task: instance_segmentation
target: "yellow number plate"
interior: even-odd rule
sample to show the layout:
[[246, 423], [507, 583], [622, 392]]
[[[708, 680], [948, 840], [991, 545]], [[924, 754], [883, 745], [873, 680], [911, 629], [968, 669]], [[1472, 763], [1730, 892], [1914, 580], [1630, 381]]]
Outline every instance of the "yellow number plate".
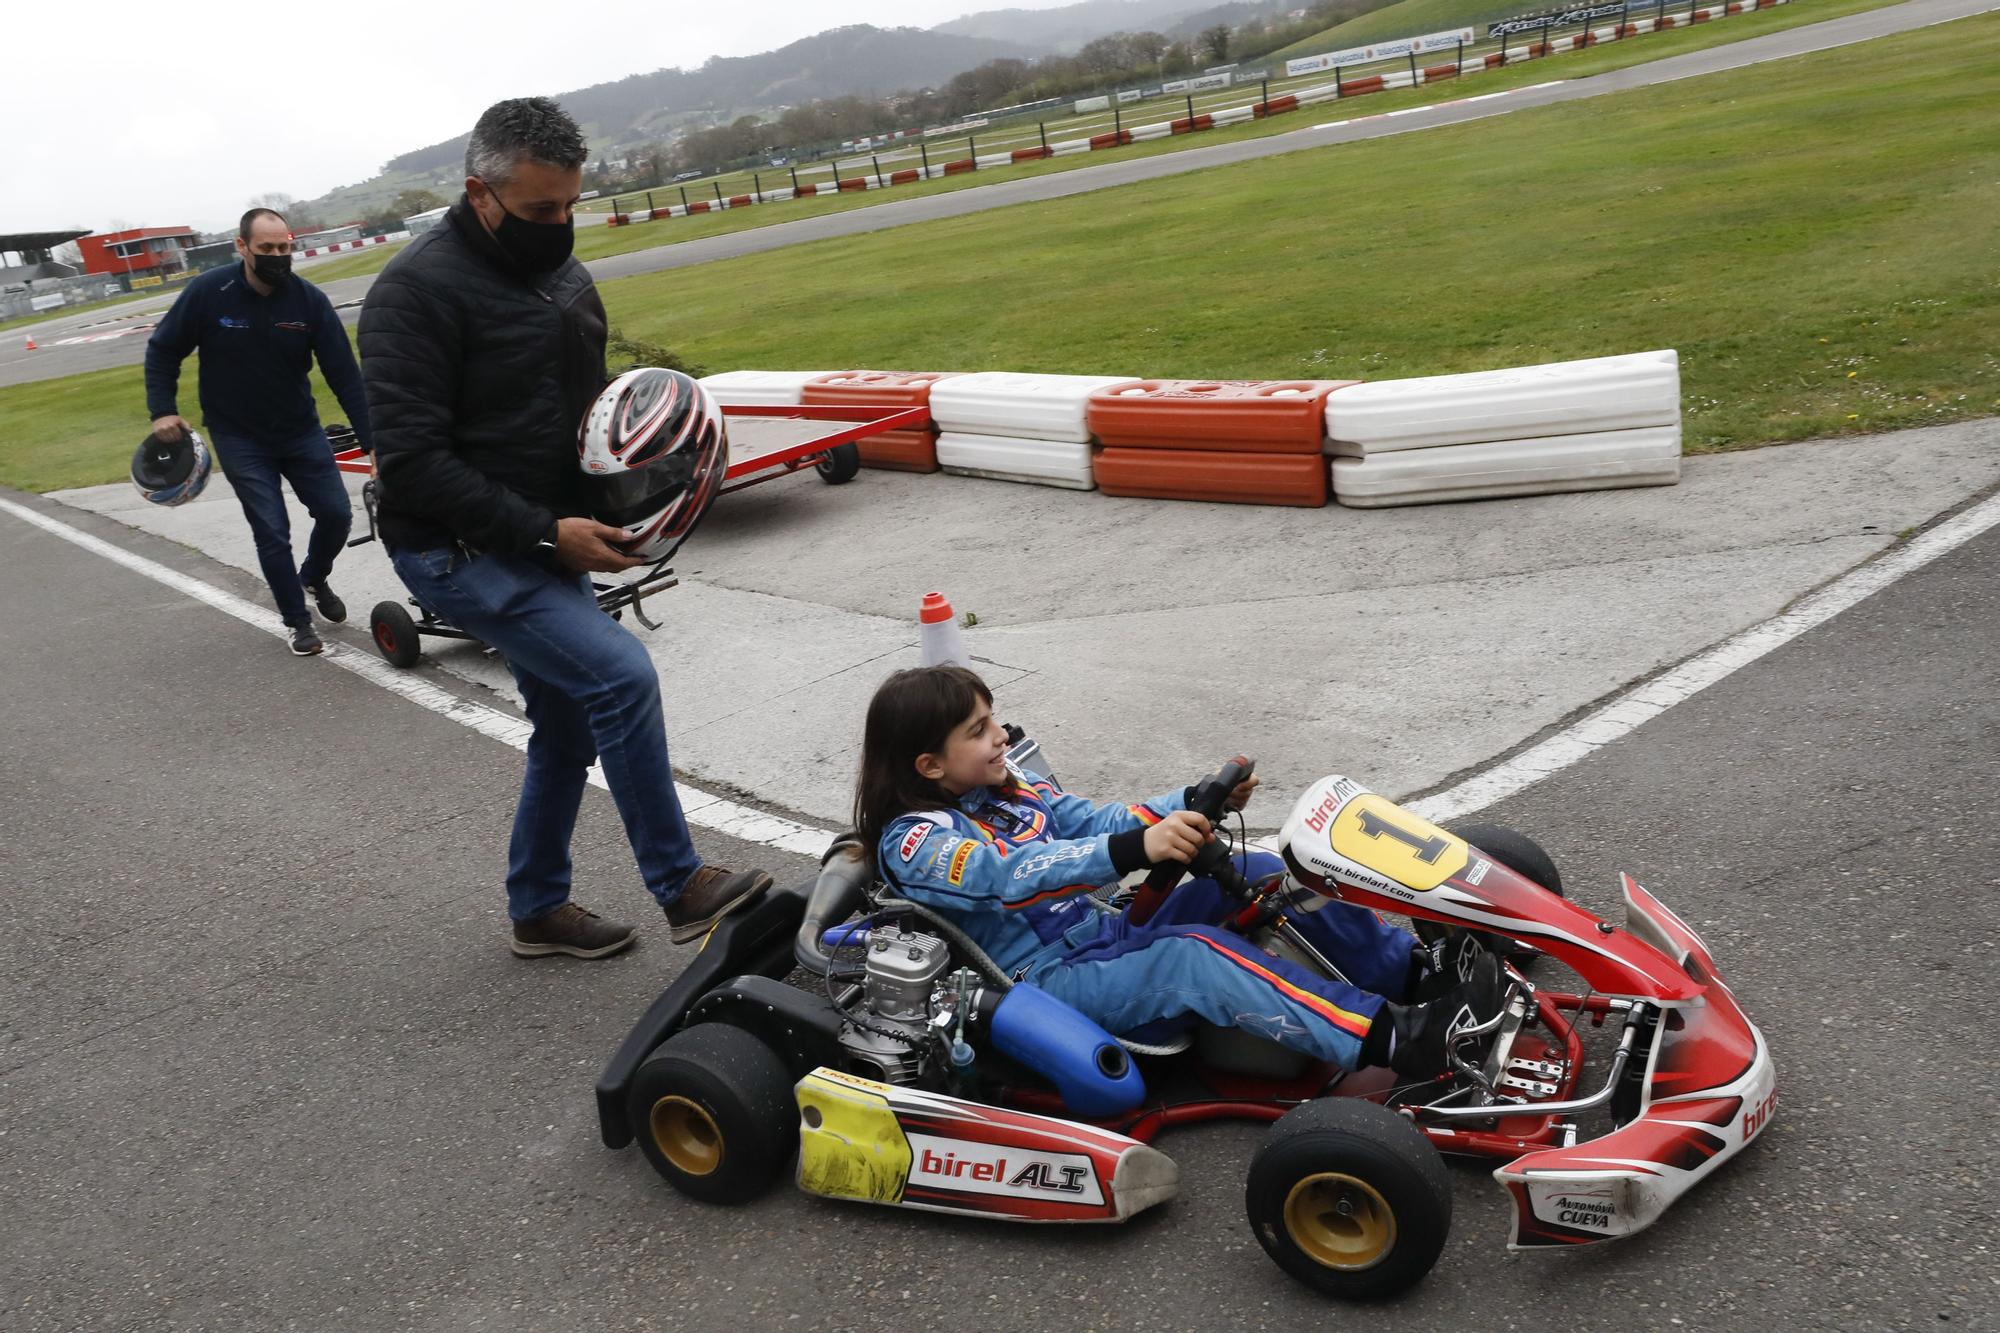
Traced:
[[1465, 868], [1469, 858], [1469, 844], [1379, 795], [1368, 793], [1356, 797], [1345, 805], [1330, 827], [1330, 843], [1335, 854], [1415, 890], [1432, 890]]

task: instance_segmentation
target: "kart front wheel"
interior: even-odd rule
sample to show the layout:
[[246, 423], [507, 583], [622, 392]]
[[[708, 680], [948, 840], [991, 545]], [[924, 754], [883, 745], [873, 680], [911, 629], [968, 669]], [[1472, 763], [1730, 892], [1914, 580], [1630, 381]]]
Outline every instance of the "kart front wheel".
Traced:
[[1300, 1105], [1275, 1123], [1251, 1163], [1246, 1190], [1246, 1208], [1253, 1232], [1269, 1256], [1290, 1275], [1325, 1295], [1354, 1300], [1381, 1298], [1400, 1292], [1424, 1278], [1439, 1257], [1450, 1227], [1452, 1204], [1450, 1181], [1439, 1154], [1426, 1137], [1400, 1115], [1359, 1099], [1329, 1098]]
[[705, 1202], [731, 1204], [748, 1202], [766, 1190], [797, 1147], [797, 1112], [793, 1097], [793, 1081], [779, 1056], [750, 1032], [726, 1023], [713, 1021], [680, 1032], [659, 1047], [637, 1069], [630, 1089], [629, 1113], [641, 1150], [654, 1169], [680, 1193]]
[[[1502, 825], [1468, 824], [1453, 827], [1449, 831], [1492, 859], [1560, 897], [1564, 895], [1560, 873], [1548, 853], [1526, 834]], [[1524, 970], [1543, 954], [1532, 946], [1504, 936], [1474, 931], [1497, 956]], [[1428, 943], [1447, 929], [1428, 922], [1418, 922], [1418, 935]]]

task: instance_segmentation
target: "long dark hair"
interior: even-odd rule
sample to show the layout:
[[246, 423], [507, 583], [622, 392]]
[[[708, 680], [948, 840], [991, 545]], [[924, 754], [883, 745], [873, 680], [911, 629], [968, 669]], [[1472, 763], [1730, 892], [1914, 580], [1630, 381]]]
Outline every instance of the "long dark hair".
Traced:
[[991, 707], [992, 692], [976, 673], [957, 665], [905, 669], [889, 676], [874, 694], [867, 711], [854, 810], [855, 825], [870, 856], [875, 854], [887, 825], [909, 811], [953, 805], [953, 797], [935, 782], [917, 772], [914, 761], [924, 753], [941, 754], [952, 730], [965, 721], [981, 701]]

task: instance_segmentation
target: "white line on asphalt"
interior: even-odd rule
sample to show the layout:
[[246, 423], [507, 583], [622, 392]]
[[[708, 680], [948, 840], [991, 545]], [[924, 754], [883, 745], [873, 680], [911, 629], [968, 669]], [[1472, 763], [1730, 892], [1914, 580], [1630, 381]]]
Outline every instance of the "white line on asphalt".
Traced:
[[[529, 723], [493, 708], [460, 698], [414, 674], [398, 670], [373, 655], [338, 644], [329, 644], [322, 656], [335, 665], [442, 716], [523, 752], [533, 729]], [[274, 623], [274, 613], [194, 577], [149, 560], [17, 503], [0, 498], [0, 508], [62, 539], [215, 608], [256, 629], [284, 639], [285, 627]], [[817, 858], [831, 842], [833, 833], [762, 812], [677, 782], [676, 787], [688, 822], [747, 842]], [[601, 772], [593, 766], [589, 781], [601, 788], [606, 787]]]
[[[1872, 562], [1848, 573], [1778, 616], [1746, 630], [1632, 690], [1520, 754], [1437, 794], [1406, 804], [1411, 811], [1438, 823], [1462, 817], [1518, 792], [1591, 755], [1660, 714], [2000, 523], [2000, 495], [1996, 495]], [[324, 655], [338, 666], [450, 719], [522, 751], [532, 728], [523, 720], [462, 698], [354, 649], [332, 643]], [[270, 612], [200, 580], [153, 562], [11, 501], [0, 499], [0, 509], [273, 635], [283, 637], [283, 628], [272, 625]], [[676, 783], [689, 822], [741, 840], [818, 858], [835, 834], [785, 819]], [[593, 768], [590, 781], [604, 788], [602, 774]]]
[[1617, 698], [1550, 738], [1457, 785], [1406, 806], [1422, 817], [1439, 823], [1482, 809], [1583, 759], [1665, 711], [1851, 607], [1905, 575], [1929, 563], [2000, 523], [2000, 495], [1996, 495], [1885, 555], [1854, 570], [1774, 618], [1742, 632]]

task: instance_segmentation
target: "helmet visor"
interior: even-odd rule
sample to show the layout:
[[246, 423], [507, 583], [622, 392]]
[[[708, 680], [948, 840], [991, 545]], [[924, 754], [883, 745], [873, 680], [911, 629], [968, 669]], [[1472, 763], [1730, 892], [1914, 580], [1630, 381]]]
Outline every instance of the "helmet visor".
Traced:
[[677, 450], [635, 469], [608, 475], [586, 475], [586, 487], [592, 513], [599, 521], [618, 527], [635, 527], [654, 516], [682, 493], [690, 481], [696, 459], [692, 450]]

